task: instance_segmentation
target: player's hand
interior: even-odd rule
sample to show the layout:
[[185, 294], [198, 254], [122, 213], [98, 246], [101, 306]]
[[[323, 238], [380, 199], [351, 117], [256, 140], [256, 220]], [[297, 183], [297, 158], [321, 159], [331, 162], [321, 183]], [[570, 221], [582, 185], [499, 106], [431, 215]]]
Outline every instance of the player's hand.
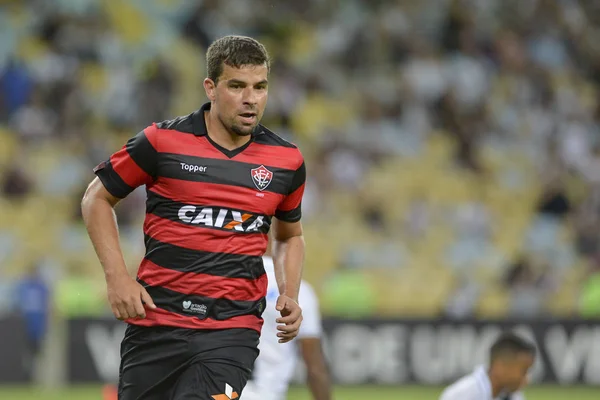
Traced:
[[146, 311], [143, 303], [154, 310], [156, 307], [152, 299], [146, 290], [141, 285], [128, 275], [124, 275], [107, 280], [107, 285], [108, 299], [113, 313], [118, 320], [125, 320], [131, 318], [146, 318]]
[[281, 317], [276, 320], [277, 323], [282, 324], [277, 326], [279, 341], [279, 343], [285, 343], [290, 341], [298, 335], [299, 329], [303, 318], [301, 308], [298, 303], [288, 296], [280, 295], [277, 300], [276, 306], [276, 310], [280, 312]]

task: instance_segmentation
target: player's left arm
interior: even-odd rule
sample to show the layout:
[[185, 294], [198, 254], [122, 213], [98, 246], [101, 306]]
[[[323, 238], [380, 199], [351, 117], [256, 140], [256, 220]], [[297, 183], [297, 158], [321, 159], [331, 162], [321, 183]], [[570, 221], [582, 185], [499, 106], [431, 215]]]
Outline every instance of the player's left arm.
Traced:
[[276, 308], [282, 315], [276, 322], [284, 325], [278, 325], [280, 343], [288, 342], [297, 336], [302, 320], [302, 311], [298, 303], [298, 298], [302, 276], [305, 250], [305, 244], [301, 221], [301, 206], [306, 177], [304, 161], [300, 164], [294, 173], [288, 194], [278, 206], [273, 223], [273, 259], [275, 266], [275, 273], [280, 295], [277, 301]]
[[302, 277], [305, 247], [302, 226], [300, 222], [295, 222], [291, 223], [277, 220], [273, 221], [273, 261], [275, 265], [275, 274], [280, 294], [288, 297], [298, 304], [300, 284]]

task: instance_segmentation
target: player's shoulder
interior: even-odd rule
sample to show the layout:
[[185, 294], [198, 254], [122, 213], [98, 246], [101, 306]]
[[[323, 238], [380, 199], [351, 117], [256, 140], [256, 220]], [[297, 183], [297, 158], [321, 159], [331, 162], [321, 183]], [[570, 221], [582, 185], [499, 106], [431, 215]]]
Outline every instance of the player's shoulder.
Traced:
[[295, 149], [299, 151], [298, 146], [286, 140], [265, 126], [261, 124], [259, 126], [260, 134], [255, 136], [255, 142], [261, 144], [286, 148]]
[[184, 133], [188, 133], [193, 134], [194, 130], [193, 121], [194, 117], [194, 113], [191, 114], [180, 116], [170, 119], [158, 122], [153, 123], [151, 126], [158, 130], [165, 131], [176, 131]]
[[439, 400], [473, 400], [477, 399], [479, 394], [477, 381], [473, 375], [468, 375], [459, 379], [445, 388], [441, 394]]
[[154, 122], [149, 125], [142, 131], [145, 136], [155, 148], [160, 147], [159, 144], [169, 140], [178, 140], [182, 137], [172, 134], [175, 132], [182, 134], [187, 134], [194, 135], [194, 113], [182, 116], [178, 116], [174, 118], [158, 122]]
[[287, 159], [294, 159], [298, 161], [298, 166], [305, 162], [301, 151], [297, 145], [287, 140], [263, 125], [259, 125], [260, 134], [256, 135], [254, 139], [255, 143], [268, 146], [277, 147], [279, 152], [284, 152]]

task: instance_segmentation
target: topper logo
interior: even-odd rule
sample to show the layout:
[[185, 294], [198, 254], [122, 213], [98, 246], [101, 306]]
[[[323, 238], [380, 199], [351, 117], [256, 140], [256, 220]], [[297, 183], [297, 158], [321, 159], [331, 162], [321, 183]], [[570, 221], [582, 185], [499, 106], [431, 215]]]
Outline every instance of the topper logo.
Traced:
[[183, 170], [193, 173], [196, 172], [206, 172], [207, 168], [206, 166], [201, 166], [183, 163], [184, 162], [180, 162], [182, 169]]

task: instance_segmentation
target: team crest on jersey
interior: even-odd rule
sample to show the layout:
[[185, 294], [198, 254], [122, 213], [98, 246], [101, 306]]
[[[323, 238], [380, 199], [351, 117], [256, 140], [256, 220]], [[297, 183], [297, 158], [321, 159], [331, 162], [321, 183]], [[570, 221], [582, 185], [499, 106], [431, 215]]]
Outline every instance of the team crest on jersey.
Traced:
[[261, 191], [265, 190], [271, 182], [273, 177], [273, 173], [262, 165], [259, 167], [251, 169], [251, 174], [253, 182], [257, 188]]

